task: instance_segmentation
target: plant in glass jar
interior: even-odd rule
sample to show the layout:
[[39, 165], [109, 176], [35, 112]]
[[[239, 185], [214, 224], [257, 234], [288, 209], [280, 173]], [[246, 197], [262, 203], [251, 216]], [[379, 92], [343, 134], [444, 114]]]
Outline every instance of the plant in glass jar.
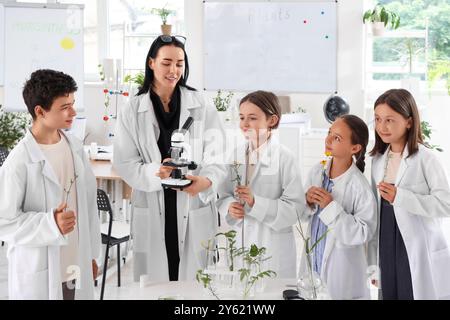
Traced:
[[[207, 253], [207, 258], [214, 264], [207, 264], [206, 268], [197, 271], [196, 280], [203, 285], [213, 297], [219, 300], [223, 298], [236, 298], [237, 293], [240, 298], [246, 299], [251, 296], [254, 291], [254, 287], [265, 277], [272, 277], [277, 274], [271, 270], [263, 270], [261, 263], [271, 258], [266, 256], [266, 247], [258, 248], [255, 244], [248, 248], [240, 248], [236, 247], [236, 231], [232, 230], [231, 231], [216, 234], [214, 240], [208, 241], [208, 246], [204, 246], [206, 250], [213, 253], [214, 259], [211, 259], [211, 253]], [[226, 242], [224, 248], [220, 246], [213, 248], [209, 245], [212, 243], [218, 243], [219, 237], [225, 237]], [[219, 259], [219, 252], [224, 251], [225, 263], [221, 265]], [[239, 269], [237, 269], [237, 257], [241, 263]]]
[[[328, 228], [314, 243], [311, 243], [311, 237], [304, 232], [299, 215], [297, 215], [298, 221], [297, 229], [303, 242], [303, 247], [304, 253], [303, 258], [306, 259], [306, 270], [303, 270], [302, 265], [299, 271], [297, 285], [299, 293], [306, 299], [312, 300], [316, 300], [323, 285], [320, 275], [315, 271], [313, 266], [314, 260], [314, 249], [321, 241], [325, 239], [328, 233], [331, 229]], [[324, 179], [328, 169], [331, 164], [332, 158], [330, 151], [325, 153], [326, 158], [321, 161], [322, 167], [322, 179]]]

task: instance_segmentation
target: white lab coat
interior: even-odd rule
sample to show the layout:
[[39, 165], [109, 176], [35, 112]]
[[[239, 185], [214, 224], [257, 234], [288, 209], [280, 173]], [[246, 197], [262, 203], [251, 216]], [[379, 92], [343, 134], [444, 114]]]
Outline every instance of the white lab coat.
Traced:
[[[414, 299], [450, 299], [450, 278], [448, 274], [450, 267], [450, 252], [441, 228], [440, 218], [450, 216], [450, 191], [445, 172], [433, 151], [419, 144], [419, 151], [408, 159], [408, 148], [405, 147], [396, 179], [397, 194], [393, 204], [396, 220], [404, 241], [410, 266]], [[383, 179], [385, 163], [389, 147], [383, 155], [374, 156], [372, 164], [372, 187], [378, 201], [378, 221], [380, 210], [380, 195], [376, 187]], [[372, 240], [369, 247], [370, 264], [378, 266], [378, 251], [379, 229]]]
[[[285, 146], [279, 144], [274, 134], [263, 147], [259, 159], [256, 163], [253, 174], [249, 182], [249, 186], [254, 196], [255, 202], [253, 208], [245, 204], [245, 220], [235, 220], [228, 212], [230, 204], [237, 201], [234, 197], [234, 190], [236, 185], [234, 169], [228, 164], [228, 175], [219, 189], [218, 209], [222, 216], [225, 216], [226, 222], [237, 231], [236, 242], [237, 246], [241, 248], [242, 238], [242, 223], [244, 223], [244, 246], [248, 248], [253, 244], [267, 249], [266, 253], [270, 258], [266, 267], [276, 272], [278, 278], [296, 278], [296, 248], [293, 227], [297, 221], [297, 212], [303, 211], [305, 200], [299, 168], [293, 155]], [[235, 152], [235, 159], [230, 159], [229, 163], [237, 162], [243, 164], [239, 168], [240, 176], [245, 180], [245, 153], [249, 144], [245, 144], [237, 148]]]
[[[132, 208], [132, 227], [134, 266], [134, 280], [139, 281], [141, 275], [148, 275], [152, 281], [169, 281], [168, 266], [164, 235], [165, 212], [164, 205], [164, 196], [160, 178], [155, 175], [161, 165], [161, 156], [157, 143], [160, 132], [149, 93], [132, 98], [120, 112], [115, 130], [114, 155], [113, 164], [120, 175], [133, 189], [131, 202]], [[224, 136], [224, 132], [216, 111], [213, 106], [206, 106], [200, 93], [181, 87], [181, 110], [179, 123], [181, 127], [190, 115], [195, 119], [186, 137], [192, 148], [193, 160], [200, 165], [192, 174], [206, 177], [211, 180], [212, 186], [195, 197], [190, 197], [186, 192], [177, 192], [177, 219], [180, 262], [179, 269], [179, 280], [193, 280], [198, 269], [204, 268], [206, 261], [206, 253], [201, 243], [215, 236], [218, 224], [215, 203], [217, 195], [216, 188], [225, 175], [224, 165], [210, 163], [209, 152], [221, 147]]]
[[[330, 297], [337, 300], [348, 299], [370, 299], [366, 272], [367, 268], [366, 245], [375, 233], [376, 227], [376, 203], [369, 182], [353, 162], [351, 167], [342, 175], [333, 180], [334, 184], [331, 194], [334, 200], [326, 206], [319, 215], [320, 220], [330, 229], [327, 234], [321, 269], [321, 279], [326, 285]], [[306, 193], [311, 186], [322, 187], [322, 164], [319, 163], [311, 169], [304, 188]], [[302, 221], [308, 221], [307, 237], [311, 236], [311, 225], [312, 217], [316, 211], [317, 207], [313, 208], [308, 207], [302, 214]], [[307, 271], [306, 255], [304, 251], [301, 260], [301, 272]]]
[[[0, 238], [8, 243], [9, 277], [9, 299], [62, 299], [62, 283], [60, 271], [60, 248], [67, 244], [67, 240], [60, 232], [55, 221], [53, 212], [61, 202], [63, 189], [49, 162], [45, 158], [31, 132], [27, 131], [25, 138], [15, 147], [0, 170]], [[67, 138], [72, 152], [75, 171], [78, 176], [76, 181], [78, 210], [77, 219], [79, 234], [79, 257], [80, 277], [77, 281], [80, 285], [75, 294], [75, 299], [94, 299], [92, 267], [92, 259], [99, 259], [101, 240], [96, 198], [96, 181], [80, 141], [69, 134]]]

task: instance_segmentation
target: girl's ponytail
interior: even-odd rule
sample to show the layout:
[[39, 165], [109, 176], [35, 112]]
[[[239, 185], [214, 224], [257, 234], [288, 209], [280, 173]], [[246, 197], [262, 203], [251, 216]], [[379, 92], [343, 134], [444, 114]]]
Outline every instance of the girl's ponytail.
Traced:
[[356, 165], [361, 172], [364, 173], [365, 167], [365, 159], [366, 149], [364, 146], [360, 151], [360, 152], [355, 155], [356, 159]]
[[362, 173], [364, 172], [365, 166], [365, 160], [366, 150], [369, 138], [369, 133], [368, 128], [364, 121], [355, 115], [351, 115], [347, 114], [340, 117], [339, 118], [343, 120], [347, 125], [350, 129], [352, 133], [351, 136], [351, 142], [355, 145], [359, 144], [361, 147], [360, 151], [354, 155], [356, 159], [356, 165]]

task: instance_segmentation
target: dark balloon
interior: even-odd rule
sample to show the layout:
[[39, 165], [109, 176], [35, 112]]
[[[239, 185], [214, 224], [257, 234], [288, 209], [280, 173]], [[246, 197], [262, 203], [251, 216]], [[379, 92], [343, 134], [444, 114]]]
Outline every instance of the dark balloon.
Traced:
[[338, 96], [334, 95], [327, 99], [327, 100], [324, 105], [323, 109], [326, 120], [330, 123], [334, 122], [336, 118], [342, 115], [347, 114], [349, 113], [350, 109], [350, 108], [347, 102], [342, 98]]

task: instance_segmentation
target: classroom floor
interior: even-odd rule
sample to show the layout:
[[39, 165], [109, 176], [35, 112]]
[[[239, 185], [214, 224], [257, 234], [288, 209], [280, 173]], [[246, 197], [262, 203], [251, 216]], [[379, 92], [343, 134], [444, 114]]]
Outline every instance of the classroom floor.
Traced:
[[[117, 267], [115, 258], [111, 258], [108, 264], [108, 268], [104, 298], [106, 300], [127, 300], [130, 295], [127, 289], [133, 283], [132, 256], [132, 252], [130, 251], [127, 257], [125, 265], [121, 264], [121, 287], [117, 287]], [[8, 262], [6, 256], [7, 247], [0, 247], [0, 300], [8, 300]], [[95, 289], [95, 294], [97, 301], [100, 297], [101, 279], [101, 275], [99, 275], [98, 280], [99, 284]]]

